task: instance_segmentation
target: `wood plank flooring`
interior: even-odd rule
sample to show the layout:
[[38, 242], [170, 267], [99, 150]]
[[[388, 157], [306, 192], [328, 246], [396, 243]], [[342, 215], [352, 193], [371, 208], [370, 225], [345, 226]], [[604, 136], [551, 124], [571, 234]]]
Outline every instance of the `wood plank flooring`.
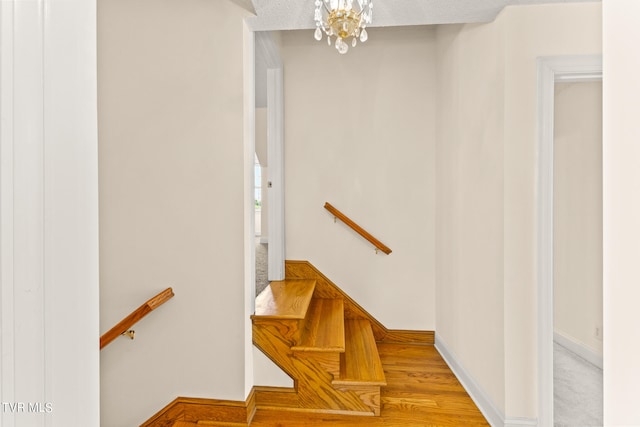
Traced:
[[275, 427], [284, 426], [309, 427], [328, 424], [332, 426], [362, 426], [373, 427], [377, 426], [466, 427], [490, 426], [489, 425], [435, 348], [430, 345], [418, 345], [378, 343], [379, 352], [388, 385], [381, 387], [381, 417], [365, 416], [323, 414], [258, 408], [250, 427]]

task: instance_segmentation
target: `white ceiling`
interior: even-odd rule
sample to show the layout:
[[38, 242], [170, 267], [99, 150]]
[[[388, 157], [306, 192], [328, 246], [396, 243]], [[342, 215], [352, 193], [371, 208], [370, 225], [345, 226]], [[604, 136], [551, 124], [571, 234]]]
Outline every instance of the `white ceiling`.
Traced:
[[[458, 23], [491, 22], [505, 6], [514, 5], [575, 2], [591, 0], [374, 0], [373, 27], [443, 24]], [[253, 7], [251, 11], [257, 15], [249, 19], [250, 25], [254, 31], [288, 30], [316, 28], [313, 20], [314, 0], [231, 0], [250, 10], [249, 1]]]
[[[518, 5], [591, 1], [595, 0], [374, 0], [373, 27], [445, 24], [488, 22], [493, 21], [503, 8], [509, 5]], [[252, 30], [260, 32], [267, 31], [305, 29], [315, 28], [313, 17], [315, 7], [314, 0], [230, 0], [257, 16], [247, 19]], [[267, 53], [261, 41], [256, 45], [256, 107], [266, 107], [266, 87]]]

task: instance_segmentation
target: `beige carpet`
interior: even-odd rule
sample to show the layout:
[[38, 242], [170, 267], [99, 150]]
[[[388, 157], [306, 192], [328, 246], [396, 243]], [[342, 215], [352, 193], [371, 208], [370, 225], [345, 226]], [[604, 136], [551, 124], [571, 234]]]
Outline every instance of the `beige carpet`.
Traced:
[[256, 263], [256, 295], [259, 295], [269, 283], [268, 280], [267, 267], [268, 263], [268, 259], [267, 244], [260, 244], [260, 239], [258, 236], [256, 239], [256, 257], [255, 255]]

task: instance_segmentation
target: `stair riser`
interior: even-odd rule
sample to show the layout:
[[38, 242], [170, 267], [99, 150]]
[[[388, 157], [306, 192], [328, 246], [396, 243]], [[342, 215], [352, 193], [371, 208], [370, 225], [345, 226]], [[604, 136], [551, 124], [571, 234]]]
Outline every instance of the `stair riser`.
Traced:
[[379, 416], [380, 414], [381, 401], [380, 392], [380, 386], [333, 386], [337, 389], [345, 393], [351, 392], [358, 396], [359, 399], [372, 409], [375, 416]]
[[253, 328], [255, 332], [256, 327], [272, 330], [272, 334], [280, 336], [287, 344], [290, 347], [294, 346], [300, 339], [301, 332], [304, 325], [304, 319], [298, 320], [290, 320], [280, 319], [276, 320], [272, 319], [253, 319]]
[[326, 352], [295, 352], [295, 357], [301, 360], [306, 360], [313, 361], [317, 363], [335, 379], [339, 377], [340, 371], [340, 353], [336, 352], [332, 353]]

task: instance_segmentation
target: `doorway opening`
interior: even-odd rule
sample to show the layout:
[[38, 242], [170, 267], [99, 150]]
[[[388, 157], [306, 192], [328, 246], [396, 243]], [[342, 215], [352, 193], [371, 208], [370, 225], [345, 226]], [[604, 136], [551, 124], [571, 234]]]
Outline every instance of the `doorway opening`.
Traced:
[[554, 91], [553, 192], [553, 262], [554, 418], [554, 426], [603, 426], [602, 330], [603, 318], [602, 266], [603, 262], [602, 243], [602, 80], [595, 81], [556, 82]]
[[[554, 272], [554, 243], [555, 239], [554, 228], [554, 123], [556, 84], [602, 81], [602, 56], [593, 56], [576, 56], [546, 57], [538, 59], [538, 225], [538, 336], [538, 354], [539, 426], [554, 426]], [[600, 242], [602, 237], [600, 230]]]
[[[264, 197], [266, 184], [266, 167], [262, 167], [260, 159], [256, 151], [255, 159], [254, 174], [254, 202], [255, 252], [255, 265], [256, 295], [259, 295], [266, 287], [269, 283], [268, 276], [268, 207], [267, 199]], [[259, 120], [256, 116], [256, 124]], [[258, 125], [255, 129], [258, 130]], [[258, 141], [258, 136], [255, 140]]]
[[278, 36], [270, 32], [255, 32], [255, 150], [256, 162], [254, 166], [255, 194], [255, 227], [260, 236], [255, 236], [256, 284], [256, 296], [273, 280], [284, 280], [284, 110], [283, 67], [276, 38]]

